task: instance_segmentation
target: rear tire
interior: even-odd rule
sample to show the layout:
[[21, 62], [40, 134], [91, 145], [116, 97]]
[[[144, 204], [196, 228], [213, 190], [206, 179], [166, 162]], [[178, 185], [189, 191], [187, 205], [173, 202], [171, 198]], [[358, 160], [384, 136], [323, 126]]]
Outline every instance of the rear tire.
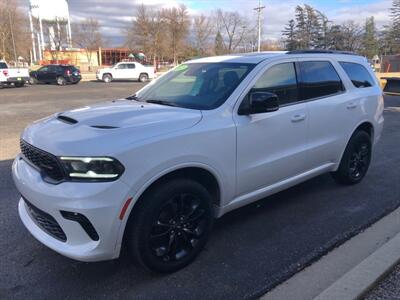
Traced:
[[149, 78], [147, 74], [143, 73], [141, 74], [140, 74], [139, 78], [139, 82], [143, 83], [148, 81]]
[[364, 131], [359, 130], [355, 132], [348, 143], [340, 163], [339, 167], [337, 171], [332, 173], [332, 175], [336, 182], [348, 185], [352, 184], [356, 184], [362, 181], [366, 174], [370, 165], [372, 149], [372, 144], [370, 135]]
[[56, 81], [59, 86], [61, 86], [66, 85], [66, 81], [64, 77], [59, 76], [58, 78], [57, 76], [57, 81]]
[[161, 273], [170, 273], [183, 268], [193, 261], [206, 244], [212, 227], [214, 217], [211, 197], [208, 191], [199, 183], [189, 179], [178, 178], [162, 182], [145, 193], [142, 200], [138, 203], [129, 219], [125, 234], [125, 239], [130, 253], [136, 263], [149, 270]]
[[106, 83], [110, 83], [112, 80], [112, 76], [110, 74], [106, 74], [102, 76], [102, 80]]

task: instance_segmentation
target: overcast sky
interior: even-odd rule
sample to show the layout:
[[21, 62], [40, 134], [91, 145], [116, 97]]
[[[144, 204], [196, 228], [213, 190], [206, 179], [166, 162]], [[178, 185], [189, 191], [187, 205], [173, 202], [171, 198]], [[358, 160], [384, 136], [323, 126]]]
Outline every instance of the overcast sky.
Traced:
[[[191, 14], [198, 14], [203, 13], [207, 14], [211, 11], [219, 8], [226, 10], [237, 11], [248, 16], [256, 23], [256, 16], [253, 10], [258, 4], [258, 0], [155, 0], [126, 0], [122, 1], [100, 0], [69, 0], [69, 6], [72, 22], [81, 20], [90, 17], [98, 19], [102, 27], [102, 34], [110, 41], [112, 46], [122, 46], [124, 39], [122, 30], [129, 25], [135, 13], [135, 8], [138, 4], [153, 5], [159, 7], [169, 7], [181, 4], [185, 4], [188, 8]], [[262, 4], [266, 6], [263, 12], [263, 39], [275, 39], [280, 38], [283, 29], [288, 20], [294, 17], [294, 12], [296, 5], [309, 4], [326, 14], [330, 20], [338, 23], [349, 20], [353, 20], [357, 22], [363, 23], [367, 17], [374, 15], [378, 28], [389, 22], [389, 10], [392, 0], [296, 0], [263, 0]], [[28, 9], [29, 0], [20, 0], [21, 5]]]

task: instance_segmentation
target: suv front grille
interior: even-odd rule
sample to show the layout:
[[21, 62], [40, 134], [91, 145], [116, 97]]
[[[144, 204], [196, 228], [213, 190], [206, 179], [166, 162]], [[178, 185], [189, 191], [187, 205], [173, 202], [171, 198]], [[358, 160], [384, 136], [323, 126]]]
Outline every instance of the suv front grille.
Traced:
[[44, 231], [53, 237], [63, 242], [66, 242], [67, 238], [64, 232], [55, 219], [50, 215], [39, 209], [33, 205], [29, 202], [23, 197], [24, 200], [28, 208], [28, 210], [31, 216], [37, 225], [43, 229]]
[[32, 164], [39, 169], [45, 175], [45, 179], [49, 178], [54, 182], [58, 182], [64, 179], [64, 173], [62, 168], [57, 158], [53, 155], [49, 153], [37, 148], [33, 146], [21, 139], [20, 144], [21, 151], [25, 158]]

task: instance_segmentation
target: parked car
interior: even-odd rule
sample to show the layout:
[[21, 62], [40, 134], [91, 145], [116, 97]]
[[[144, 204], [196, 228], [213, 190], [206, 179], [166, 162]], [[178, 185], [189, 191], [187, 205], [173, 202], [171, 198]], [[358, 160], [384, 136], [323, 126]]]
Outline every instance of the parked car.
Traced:
[[55, 64], [50, 65], [46, 65], [35, 71], [30, 72], [30, 80], [31, 84], [42, 83], [55, 83], [59, 85], [65, 85], [69, 83], [76, 84], [80, 82], [81, 78], [80, 70], [73, 65]]
[[151, 79], [155, 78], [155, 74], [153, 66], [145, 66], [137, 62], [121, 62], [114, 65], [109, 68], [98, 69], [96, 76], [97, 80], [100, 80], [108, 83], [112, 81], [125, 80], [137, 80], [141, 82], [145, 82]]
[[30, 125], [21, 135], [21, 152], [13, 163], [13, 178], [21, 196], [18, 207], [20, 218], [26, 227], [39, 241], [63, 255], [82, 261], [95, 261], [118, 258], [123, 243], [139, 265], [156, 272], [173, 272], [189, 264], [203, 248], [210, 234], [214, 218], [329, 171], [337, 182], [345, 184], [358, 184], [367, 173], [373, 149], [382, 132], [384, 103], [381, 89], [365, 58], [341, 52], [296, 51], [280, 54], [263, 53], [205, 58], [189, 61], [173, 69], [128, 98], [56, 114]]
[[20, 87], [24, 86], [25, 82], [29, 81], [29, 70], [25, 68], [9, 68], [9, 67], [6, 62], [2, 61], [0, 61], [0, 86], [9, 85], [13, 84], [16, 87]]

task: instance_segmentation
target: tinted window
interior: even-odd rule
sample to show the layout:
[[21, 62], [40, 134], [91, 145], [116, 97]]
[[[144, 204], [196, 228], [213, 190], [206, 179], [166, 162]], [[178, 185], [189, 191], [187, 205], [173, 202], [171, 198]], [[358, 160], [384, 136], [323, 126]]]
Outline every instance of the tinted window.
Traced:
[[50, 69], [46, 66], [41, 68], [37, 71], [42, 72], [46, 72]]
[[209, 110], [217, 107], [224, 103], [231, 94], [240, 83], [254, 67], [254, 64], [231, 63], [198, 63], [182, 64], [164, 75], [153, 84], [149, 85], [136, 95], [140, 101], [148, 101], [153, 100], [158, 101], [162, 101], [167, 105], [178, 106], [188, 108]]
[[49, 66], [48, 67], [48, 71], [51, 72], [56, 72], [57, 68], [57, 66], [51, 65]]
[[284, 105], [290, 103], [298, 101], [298, 92], [296, 74], [294, 63], [283, 63], [271, 67], [260, 77], [254, 86], [252, 90], [255, 91], [264, 91], [274, 93], [279, 97], [279, 101], [280, 105]]
[[129, 70], [130, 69], [134, 69], [135, 68], [135, 64], [127, 64]]
[[330, 62], [324, 61], [309, 61], [305, 62], [301, 62], [299, 63], [302, 75], [301, 80], [301, 91], [303, 99], [308, 99], [326, 96], [335, 94], [343, 90], [343, 86], [340, 78], [336, 71]]
[[360, 88], [368, 87], [373, 86], [374, 82], [371, 76], [364, 66], [361, 65], [356, 63], [344, 62], [340, 62], [340, 64], [343, 68], [355, 87]]
[[7, 64], [3, 62], [0, 62], [0, 69], [7, 69]]

